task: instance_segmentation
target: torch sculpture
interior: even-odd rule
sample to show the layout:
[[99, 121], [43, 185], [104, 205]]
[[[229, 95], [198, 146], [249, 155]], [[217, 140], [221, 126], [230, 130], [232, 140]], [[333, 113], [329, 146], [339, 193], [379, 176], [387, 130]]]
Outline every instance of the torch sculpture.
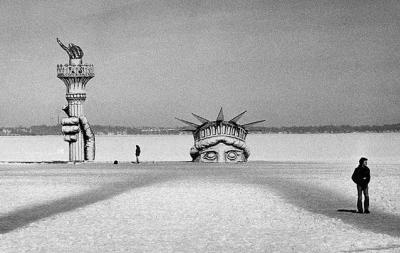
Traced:
[[63, 81], [66, 86], [66, 98], [68, 105], [64, 107], [64, 110], [69, 117], [62, 120], [62, 131], [64, 134], [64, 140], [69, 142], [69, 162], [79, 162], [89, 160], [94, 160], [95, 156], [95, 140], [94, 135], [86, 118], [84, 115], [83, 105], [86, 99], [86, 85], [89, 80], [94, 77], [94, 66], [91, 64], [82, 64], [83, 51], [80, 47], [71, 43], [66, 47], [57, 37], [57, 43], [69, 54], [69, 64], [61, 64], [57, 65], [57, 77]]

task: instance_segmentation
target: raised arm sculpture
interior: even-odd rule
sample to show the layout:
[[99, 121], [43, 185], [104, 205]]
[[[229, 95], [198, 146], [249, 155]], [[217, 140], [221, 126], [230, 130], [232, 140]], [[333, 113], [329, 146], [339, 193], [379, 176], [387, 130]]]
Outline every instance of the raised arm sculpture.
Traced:
[[57, 37], [57, 41], [60, 46], [66, 51], [69, 56], [70, 59], [83, 59], [81, 58], [85, 55], [84, 54], [81, 48], [78, 46], [70, 42], [67, 48]]
[[66, 86], [66, 98], [69, 104], [63, 110], [67, 113], [68, 117], [62, 120], [62, 131], [65, 135], [65, 139], [69, 144], [69, 161], [74, 162], [78, 162], [94, 160], [95, 156], [95, 136], [84, 114], [83, 106], [86, 99], [86, 85], [89, 80], [94, 77], [94, 67], [90, 64], [82, 64], [82, 58], [84, 54], [80, 47], [71, 43], [67, 47], [57, 38], [58, 44], [68, 53], [69, 59], [69, 64], [57, 64], [57, 77], [61, 79]]

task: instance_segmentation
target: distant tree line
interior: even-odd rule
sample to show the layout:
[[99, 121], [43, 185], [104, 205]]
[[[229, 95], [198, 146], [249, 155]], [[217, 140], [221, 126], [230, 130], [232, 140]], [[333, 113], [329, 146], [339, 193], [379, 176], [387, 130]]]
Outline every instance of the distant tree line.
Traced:
[[[96, 135], [129, 135], [158, 134], [162, 135], [169, 134], [180, 134], [187, 133], [181, 128], [154, 127], [141, 127], [139, 128], [133, 127], [115, 126], [93, 125], [91, 127]], [[61, 129], [61, 125], [46, 126], [48, 125], [37, 125], [39, 126], [21, 127], [0, 127], [0, 136], [18, 136], [23, 135], [23, 136], [46, 135], [62, 135]]]
[[[319, 126], [303, 126], [281, 127], [252, 127], [248, 129], [251, 133], [284, 133], [288, 134], [293, 133], [297, 134], [316, 133], [341, 133], [364, 132], [372, 132], [376, 133], [389, 132], [400, 132], [400, 123], [398, 124], [376, 126], [371, 126], [367, 125], [359, 126], [342, 125], [338, 126], [331, 125]], [[115, 126], [91, 125], [96, 135], [144, 135], [149, 134], [169, 135], [187, 134], [191, 132], [185, 131], [183, 127], [178, 127], [174, 128], [170, 127], [135, 127]], [[38, 126], [24, 127], [0, 127], [0, 136], [41, 135], [62, 135], [61, 129], [61, 125], [46, 126], [48, 125], [36, 125]]]
[[318, 126], [303, 126], [281, 127], [253, 127], [249, 129], [251, 132], [270, 133], [294, 133], [298, 134], [311, 133], [341, 133], [364, 132], [374, 132], [378, 133], [387, 132], [400, 132], [400, 123], [398, 124], [394, 124], [377, 126], [375, 125], [372, 126], [368, 125], [356, 126], [344, 125], [336, 126], [332, 125]]

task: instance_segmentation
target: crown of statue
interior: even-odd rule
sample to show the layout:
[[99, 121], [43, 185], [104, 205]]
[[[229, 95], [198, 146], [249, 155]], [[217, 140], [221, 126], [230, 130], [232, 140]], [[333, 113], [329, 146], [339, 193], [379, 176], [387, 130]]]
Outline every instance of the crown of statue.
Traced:
[[261, 120], [241, 125], [240, 126], [237, 122], [247, 111], [241, 113], [230, 120], [225, 122], [224, 118], [223, 109], [221, 108], [217, 117], [215, 121], [211, 121], [204, 118], [193, 113], [191, 114], [203, 124], [200, 125], [184, 120], [177, 118], [176, 119], [184, 123], [190, 127], [190, 129], [184, 129], [193, 132], [195, 143], [205, 139], [214, 137], [225, 136], [237, 139], [243, 141], [245, 141], [248, 131], [246, 127], [265, 121], [266, 120]]

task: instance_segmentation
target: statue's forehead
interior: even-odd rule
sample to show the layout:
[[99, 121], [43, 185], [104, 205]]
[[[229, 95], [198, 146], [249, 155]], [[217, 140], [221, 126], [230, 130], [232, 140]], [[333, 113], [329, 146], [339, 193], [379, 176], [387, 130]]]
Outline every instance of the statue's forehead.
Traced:
[[225, 143], [221, 142], [220, 142], [213, 145], [204, 149], [203, 151], [224, 151], [235, 150], [239, 151], [242, 150], [232, 145], [229, 145]]

